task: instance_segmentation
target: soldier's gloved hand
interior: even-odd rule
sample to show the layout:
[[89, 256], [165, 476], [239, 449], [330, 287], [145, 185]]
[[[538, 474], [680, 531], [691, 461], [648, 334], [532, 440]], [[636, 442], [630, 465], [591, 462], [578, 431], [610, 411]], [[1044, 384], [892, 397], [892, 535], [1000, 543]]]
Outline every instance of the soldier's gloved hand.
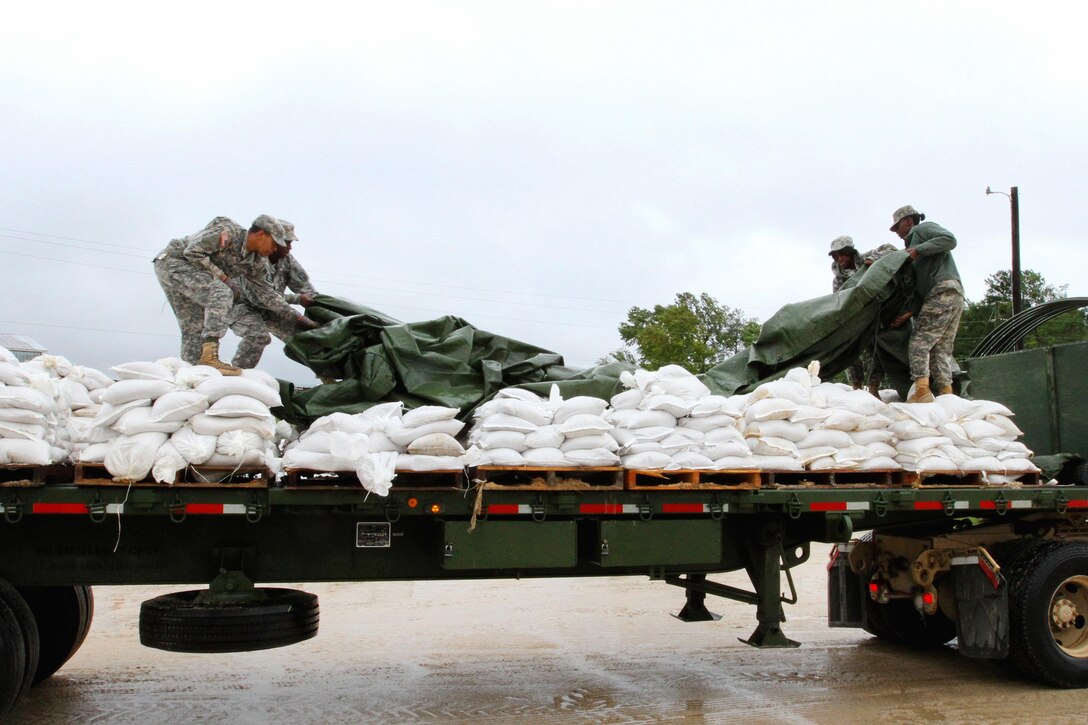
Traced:
[[321, 325], [310, 318], [301, 315], [296, 322], [296, 329], [300, 331], [304, 331], [316, 329]]
[[224, 277], [222, 281], [231, 291], [235, 300], [239, 299], [241, 292], [241, 290], [238, 284], [233, 280], [228, 277]]
[[311, 306], [314, 302], [314, 295], [310, 293], [302, 293], [299, 297], [299, 304], [305, 308]]

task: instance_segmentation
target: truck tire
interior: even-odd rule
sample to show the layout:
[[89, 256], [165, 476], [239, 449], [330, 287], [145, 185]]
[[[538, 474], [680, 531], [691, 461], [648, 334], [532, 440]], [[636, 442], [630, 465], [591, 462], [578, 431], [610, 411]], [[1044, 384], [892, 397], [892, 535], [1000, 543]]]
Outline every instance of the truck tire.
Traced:
[[198, 603], [194, 601], [202, 591], [190, 591], [167, 594], [143, 602], [140, 615], [140, 642], [146, 646], [169, 651], [211, 653], [251, 651], [286, 646], [314, 637], [318, 630], [319, 608], [317, 595], [291, 589], [259, 588], [253, 591], [259, 598], [251, 601]]
[[7, 712], [29, 689], [38, 664], [39, 648], [38, 629], [32, 612], [15, 588], [5, 581], [0, 581], [0, 619], [4, 620], [0, 626], [0, 657], [3, 661], [0, 668], [0, 715]]
[[88, 586], [30, 586], [17, 588], [33, 614], [39, 633], [40, 648], [37, 667], [32, 679], [32, 684], [37, 685], [57, 672], [77, 651], [87, 635], [93, 615], [93, 596]]
[[1088, 686], [1088, 544], [1081, 542], [1049, 541], [1029, 548], [1011, 562], [1005, 570], [1009, 589], [1010, 661], [1025, 676], [1057, 687], [1075, 688]]

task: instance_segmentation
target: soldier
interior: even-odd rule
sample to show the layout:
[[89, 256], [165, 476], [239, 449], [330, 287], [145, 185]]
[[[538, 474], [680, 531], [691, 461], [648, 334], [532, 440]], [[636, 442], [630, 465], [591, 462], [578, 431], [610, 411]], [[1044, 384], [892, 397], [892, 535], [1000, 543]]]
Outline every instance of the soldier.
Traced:
[[[240, 368], [252, 368], [256, 366], [271, 338], [270, 332], [283, 341], [297, 331], [295, 324], [260, 306], [253, 298], [248, 287], [244, 287], [240, 297], [231, 309], [229, 327], [242, 340], [232, 360], [233, 365]], [[268, 258], [270, 270], [269, 285], [290, 304], [300, 304], [303, 308], [311, 306], [316, 291], [311, 283], [308, 275], [291, 253], [293, 241], [298, 241], [293, 224], [281, 219], [279, 221], [285, 232], [285, 246], [276, 248]]]
[[238, 375], [241, 369], [219, 361], [219, 342], [227, 330], [230, 310], [241, 289], [240, 282], [244, 282], [258, 305], [301, 329], [313, 329], [318, 324], [296, 313], [269, 285], [267, 258], [276, 248], [286, 246], [283, 228], [273, 216], [261, 215], [256, 218], [248, 231], [227, 217], [217, 217], [197, 233], [171, 241], [154, 260], [155, 273], [177, 318], [182, 335], [181, 357], [189, 363], [213, 366], [225, 375]]
[[916, 286], [909, 310], [895, 318], [892, 327], [900, 326], [913, 316], [914, 322], [909, 342], [910, 373], [915, 382], [914, 392], [906, 402], [932, 402], [931, 379], [939, 395], [952, 393], [952, 353], [964, 302], [964, 292], [959, 274], [951, 252], [958, 244], [951, 232], [932, 222], [925, 222], [925, 215], [907, 205], [895, 210], [890, 230], [903, 239], [912, 262]]
[[[861, 270], [870, 266], [877, 260], [896, 249], [893, 245], [884, 244], [862, 255], [856, 249], [851, 236], [840, 236], [832, 241], [829, 254], [832, 258], [833, 292], [838, 292], [845, 282]], [[869, 348], [865, 348], [858, 360], [847, 368], [847, 380], [855, 390], [863, 386], [864, 370], [867, 366], [870, 371], [868, 378], [868, 391], [879, 398], [879, 388], [883, 378], [883, 370], [878, 360]]]

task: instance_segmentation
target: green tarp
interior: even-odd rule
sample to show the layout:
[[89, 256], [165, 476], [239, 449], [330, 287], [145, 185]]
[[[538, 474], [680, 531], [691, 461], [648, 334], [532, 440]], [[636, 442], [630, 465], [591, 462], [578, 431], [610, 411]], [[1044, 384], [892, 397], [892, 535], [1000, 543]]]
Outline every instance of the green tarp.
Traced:
[[[560, 354], [478, 329], [461, 318], [448, 316], [422, 322], [404, 323], [376, 310], [320, 294], [306, 314], [324, 324], [318, 329], [293, 335], [286, 343], [286, 354], [329, 382], [301, 391], [288, 382], [280, 384], [284, 405], [276, 412], [292, 422], [305, 423], [332, 412], [359, 412], [378, 402], [400, 400], [409, 408], [427, 404], [459, 408], [464, 416], [502, 387], [519, 386], [546, 396], [555, 383], [565, 398], [581, 394], [607, 399], [620, 390], [619, 375], [630, 367], [617, 363], [581, 370], [566, 367]], [[870, 269], [850, 279], [838, 293], [785, 306], [764, 324], [758, 341], [706, 373], [702, 379], [714, 392], [726, 395], [747, 391], [794, 368], [819, 359], [822, 377], [829, 378], [847, 369], [865, 346], [874, 346], [889, 380], [904, 396], [910, 381], [906, 361], [907, 328], [889, 331], [887, 324], [900, 310], [912, 287], [906, 252], [895, 252], [875, 262]]]

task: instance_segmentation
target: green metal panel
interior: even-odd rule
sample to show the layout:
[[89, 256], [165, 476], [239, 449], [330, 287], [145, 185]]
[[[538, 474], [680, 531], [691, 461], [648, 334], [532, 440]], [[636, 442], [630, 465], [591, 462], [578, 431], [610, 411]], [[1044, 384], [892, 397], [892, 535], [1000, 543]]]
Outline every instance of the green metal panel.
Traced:
[[1088, 397], [1088, 378], [1084, 375], [1088, 365], [1088, 343], [1083, 342], [968, 359], [966, 365], [970, 378], [971, 398], [999, 401], [1015, 412], [1015, 422], [1025, 433], [1023, 442], [1038, 455], [1063, 452], [1088, 453], [1088, 420], [1083, 409]]
[[722, 522], [711, 519], [699, 520], [608, 520], [599, 522], [598, 534], [593, 560], [603, 567], [715, 564], [722, 560]]
[[488, 521], [477, 522], [476, 528], [469, 532], [469, 523], [462, 521], [447, 521], [444, 526], [444, 568], [449, 569], [519, 569], [573, 567], [577, 562], [577, 541], [576, 526], [573, 521]]

